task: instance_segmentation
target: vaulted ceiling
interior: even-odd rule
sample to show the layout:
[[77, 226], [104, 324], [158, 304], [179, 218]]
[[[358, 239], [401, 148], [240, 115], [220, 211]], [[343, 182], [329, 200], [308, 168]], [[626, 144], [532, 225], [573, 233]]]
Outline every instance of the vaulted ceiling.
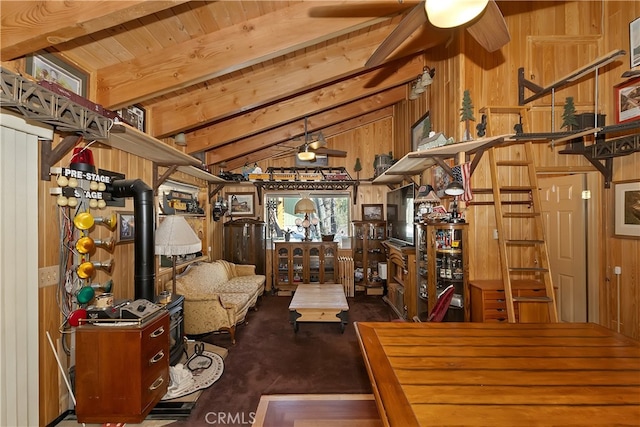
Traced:
[[303, 136], [306, 116], [310, 133], [321, 130], [327, 137], [390, 114], [390, 106], [407, 98], [407, 84], [423, 71], [423, 60], [418, 53], [445, 42], [453, 34], [426, 24], [409, 36], [406, 42], [379, 67], [367, 70], [364, 64], [378, 46], [418, 1], [379, 0], [375, 1], [174, 1], [1, 1], [1, 61], [20, 60], [27, 55], [44, 49], [87, 72], [90, 77], [91, 100], [111, 110], [140, 103], [147, 111], [149, 133], [158, 138], [168, 138], [180, 132], [186, 132], [187, 151], [193, 154], [206, 152], [206, 163], [227, 162], [229, 168], [275, 156], [301, 144], [291, 139]]

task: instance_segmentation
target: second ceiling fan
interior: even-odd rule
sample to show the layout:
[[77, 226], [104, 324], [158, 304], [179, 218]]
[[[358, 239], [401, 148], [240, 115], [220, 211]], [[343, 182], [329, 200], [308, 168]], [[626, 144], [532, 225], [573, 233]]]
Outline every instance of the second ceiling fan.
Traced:
[[398, 25], [380, 45], [366, 63], [364, 67], [374, 67], [380, 65], [393, 52], [415, 31], [421, 26], [429, 22], [434, 26], [440, 28], [453, 28], [466, 24], [466, 29], [476, 41], [488, 51], [492, 52], [499, 49], [510, 41], [510, 35], [502, 13], [494, 0], [424, 0], [412, 8]]
[[314, 133], [308, 133], [308, 122], [305, 116], [304, 123], [304, 143], [299, 147], [297, 155], [298, 159], [304, 161], [315, 161], [317, 153], [318, 154], [330, 155], [336, 157], [346, 157], [346, 152], [341, 150], [337, 150], [326, 148], [327, 143], [321, 131]]

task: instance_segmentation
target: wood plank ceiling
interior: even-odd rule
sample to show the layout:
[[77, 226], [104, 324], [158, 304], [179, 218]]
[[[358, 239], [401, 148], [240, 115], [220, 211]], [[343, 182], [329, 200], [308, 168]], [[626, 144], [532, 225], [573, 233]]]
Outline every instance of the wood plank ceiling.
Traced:
[[366, 60], [417, 1], [380, 0], [374, 1], [174, 1], [75, 1], [1, 2], [1, 61], [13, 61], [44, 48], [89, 73], [96, 96], [91, 100], [112, 110], [139, 103], [148, 111], [148, 132], [159, 139], [186, 132], [188, 153], [207, 153], [203, 157], [209, 165], [225, 161], [229, 169], [277, 155], [301, 144], [291, 139], [304, 135], [304, 117], [308, 118], [308, 132], [322, 131], [326, 137], [389, 114], [389, 106], [407, 98], [407, 84], [421, 73], [423, 65], [418, 53], [443, 42], [452, 35], [427, 24], [414, 33], [380, 68], [364, 69]]

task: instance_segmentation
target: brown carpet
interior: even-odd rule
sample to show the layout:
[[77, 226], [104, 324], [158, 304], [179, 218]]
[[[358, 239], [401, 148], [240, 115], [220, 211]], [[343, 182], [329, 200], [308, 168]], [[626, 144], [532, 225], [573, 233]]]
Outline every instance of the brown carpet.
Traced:
[[358, 344], [353, 321], [389, 321], [397, 317], [380, 296], [359, 295], [349, 299], [349, 324], [342, 335], [339, 323], [300, 323], [298, 334], [294, 332], [289, 320], [288, 306], [292, 298], [267, 295], [261, 298], [258, 311], [250, 311], [247, 318], [248, 324], [240, 326], [236, 334], [237, 344], [231, 345], [228, 335], [211, 335], [201, 340], [229, 349], [229, 353], [225, 360], [225, 369], [221, 378], [211, 387], [203, 391], [187, 420], [176, 422], [172, 426], [208, 426], [215, 424], [230, 426], [249, 426], [254, 418], [261, 395], [290, 394], [367, 394], [372, 392], [371, 387]]

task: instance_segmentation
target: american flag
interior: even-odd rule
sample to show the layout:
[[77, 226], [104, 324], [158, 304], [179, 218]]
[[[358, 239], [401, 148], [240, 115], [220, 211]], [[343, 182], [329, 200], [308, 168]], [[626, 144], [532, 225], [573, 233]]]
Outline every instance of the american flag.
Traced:
[[464, 190], [464, 194], [460, 198], [460, 200], [465, 201], [469, 201], [473, 200], [473, 195], [471, 189], [471, 181], [470, 162], [466, 162], [460, 165], [457, 165], [452, 168], [453, 176], [455, 180], [462, 183]]

